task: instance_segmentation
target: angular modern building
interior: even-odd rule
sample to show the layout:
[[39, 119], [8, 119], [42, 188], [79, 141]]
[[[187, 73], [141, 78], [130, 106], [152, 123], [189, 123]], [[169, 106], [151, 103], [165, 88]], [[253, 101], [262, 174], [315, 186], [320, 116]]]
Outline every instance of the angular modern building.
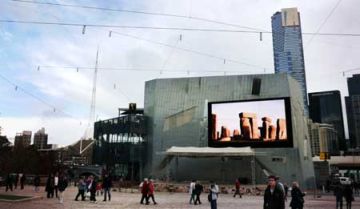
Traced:
[[264, 184], [267, 175], [272, 174], [280, 176], [283, 182], [299, 181], [302, 187], [310, 188], [315, 184], [310, 144], [308, 133], [307, 121], [303, 113], [302, 89], [297, 81], [287, 74], [250, 75], [157, 79], [146, 82], [145, 87], [145, 94], [144, 115], [148, 118], [146, 142], [147, 153], [144, 171], [144, 176], [181, 181], [195, 179], [208, 181], [213, 180], [219, 182], [232, 182], [236, 178], [246, 179], [254, 184]]
[[340, 150], [346, 150], [346, 146], [344, 126], [342, 110], [341, 99], [340, 91], [326, 91], [320, 92], [309, 93], [309, 115], [313, 122], [318, 123], [322, 123], [329, 124], [333, 125], [338, 135], [338, 142]]
[[287, 8], [280, 11], [282, 12], [276, 12], [272, 17], [272, 24], [273, 46], [274, 59], [275, 73], [288, 73], [299, 82], [302, 92], [303, 101], [304, 109], [304, 114], [308, 116], [308, 110], [306, 78], [305, 72], [304, 57], [302, 35], [301, 26], [300, 15], [296, 8]]
[[345, 98], [347, 114], [348, 122], [349, 133], [350, 143], [353, 148], [360, 147], [360, 74], [356, 74], [358, 75], [353, 75], [353, 77], [347, 79], [348, 85], [349, 96]]

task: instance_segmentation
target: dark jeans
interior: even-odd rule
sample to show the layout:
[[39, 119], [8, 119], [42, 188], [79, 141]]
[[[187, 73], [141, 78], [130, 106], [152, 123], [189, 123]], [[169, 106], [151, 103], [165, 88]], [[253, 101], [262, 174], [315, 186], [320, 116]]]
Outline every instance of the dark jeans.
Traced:
[[85, 199], [85, 193], [84, 195], [85, 191], [86, 190], [78, 190], [78, 194], [76, 195], [75, 200], [79, 200], [78, 199], [81, 194], [81, 200], [84, 201]]
[[235, 198], [237, 194], [241, 197], [239, 198], [242, 198], [242, 196], [240, 192], [240, 189], [236, 189], [234, 196]]
[[190, 204], [193, 202], [195, 202], [195, 195], [196, 194], [192, 193], [190, 198], [189, 203]]
[[142, 197], [140, 203], [143, 204], [144, 199], [146, 202], [146, 204], [149, 204], [149, 200], [148, 199], [147, 194], [142, 194]]
[[7, 184], [6, 187], [6, 192], [10, 189], [12, 192], [13, 190], [13, 185], [11, 184]]
[[47, 198], [53, 198], [54, 196], [54, 189], [47, 189], [50, 191], [47, 191]]
[[197, 203], [201, 204], [200, 198], [200, 194], [196, 194], [196, 197], [194, 205], [195, 204], [199, 204]]
[[58, 186], [54, 186], [55, 194], [56, 198], [58, 198]]
[[96, 196], [96, 191], [90, 191], [90, 201], [96, 201], [95, 194]]
[[346, 209], [351, 209], [351, 206], [352, 202], [350, 201], [348, 202], [346, 202]]
[[211, 209], [217, 209], [217, 200], [211, 200], [210, 204], [211, 202]]
[[21, 186], [20, 184], [21, 188], [22, 191], [24, 188], [24, 182], [21, 182]]
[[340, 206], [340, 209], [344, 208], [343, 207], [343, 198], [342, 197], [340, 198], [341, 197], [336, 197], [336, 209], [338, 209]]
[[107, 199], [107, 193], [108, 195], [109, 202], [111, 199], [111, 193], [110, 192], [111, 188], [104, 188], [104, 201], [108, 200]]
[[147, 199], [147, 203], [151, 202], [148, 200], [151, 198], [154, 204], [156, 204], [156, 202], [153, 194], [149, 194], [151, 195], [148, 195]]

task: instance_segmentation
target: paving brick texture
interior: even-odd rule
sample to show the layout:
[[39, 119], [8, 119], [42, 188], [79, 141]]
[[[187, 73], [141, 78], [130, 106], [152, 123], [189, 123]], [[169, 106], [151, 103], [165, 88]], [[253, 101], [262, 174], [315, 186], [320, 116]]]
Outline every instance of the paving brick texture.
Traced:
[[[106, 209], [143, 209], [154, 208], [165, 209], [167, 208], [172, 209], [176, 208], [209, 209], [210, 205], [207, 199], [207, 194], [205, 193], [201, 195], [202, 205], [195, 205], [189, 204], [189, 194], [185, 193], [173, 193], [161, 192], [155, 194], [155, 198], [158, 203], [157, 205], [140, 205], [141, 194], [136, 190], [124, 192], [112, 192], [112, 197], [111, 202], [103, 202], [103, 196], [97, 196], [97, 203], [92, 203], [87, 199], [84, 201], [73, 201], [77, 193], [77, 188], [72, 186], [67, 188], [64, 195], [64, 201], [62, 204], [55, 198], [46, 199], [46, 194], [43, 187], [40, 190], [40, 192], [34, 192], [32, 187], [28, 186], [23, 190], [15, 190], [12, 192], [7, 192], [7, 194], [12, 194], [40, 196], [41, 198], [35, 200], [17, 203], [0, 202], [0, 209], [55, 209], [59, 208], [78, 209], [89, 209], [93, 208]], [[237, 195], [236, 199], [230, 194], [220, 194], [218, 201], [218, 209], [237, 209], [241, 208], [246, 209], [261, 209], [263, 202], [263, 196], [244, 196], [240, 199]], [[305, 205], [304, 209], [335, 209], [335, 197], [331, 195], [324, 195], [320, 198], [316, 198], [312, 195], [307, 195], [305, 198]], [[360, 209], [360, 197], [356, 196], [351, 209]], [[291, 198], [289, 197], [285, 207], [290, 209], [289, 205]], [[3, 186], [0, 190], [0, 194], [6, 194]], [[344, 204], [344, 209], [347, 207]]]

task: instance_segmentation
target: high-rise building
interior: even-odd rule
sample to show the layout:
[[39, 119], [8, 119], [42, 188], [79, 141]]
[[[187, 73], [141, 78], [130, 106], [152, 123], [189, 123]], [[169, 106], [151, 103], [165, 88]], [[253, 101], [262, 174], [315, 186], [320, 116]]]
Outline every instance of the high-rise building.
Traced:
[[24, 131], [21, 133], [17, 133], [15, 137], [14, 144], [15, 147], [25, 147], [30, 146], [31, 142], [31, 138], [32, 132], [30, 131]]
[[347, 114], [348, 122], [349, 133], [350, 143], [352, 147], [360, 147], [360, 74], [357, 74], [352, 77], [347, 79], [348, 85], [349, 96], [345, 98]]
[[320, 156], [320, 153], [327, 153], [331, 155], [338, 155], [339, 153], [338, 136], [338, 134], [336, 130], [333, 125], [329, 124], [319, 123], [314, 122], [310, 119], [309, 118], [308, 126], [311, 146], [312, 156]]
[[341, 99], [340, 91], [326, 91], [320, 92], [309, 93], [309, 115], [312, 120], [317, 123], [322, 123], [329, 124], [333, 125], [338, 135], [338, 142], [340, 150], [346, 150], [346, 146], [345, 135], [342, 110]]
[[273, 46], [274, 57], [275, 73], [288, 73], [299, 82], [303, 94], [304, 112], [305, 115], [308, 115], [308, 111], [307, 92], [305, 71], [304, 58], [302, 36], [301, 28], [300, 15], [297, 8], [288, 8], [280, 10], [282, 12], [276, 12], [272, 17], [272, 24]]
[[45, 132], [45, 129], [43, 128], [41, 129], [34, 134], [34, 147], [37, 149], [45, 149], [49, 148], [47, 146], [48, 136]]

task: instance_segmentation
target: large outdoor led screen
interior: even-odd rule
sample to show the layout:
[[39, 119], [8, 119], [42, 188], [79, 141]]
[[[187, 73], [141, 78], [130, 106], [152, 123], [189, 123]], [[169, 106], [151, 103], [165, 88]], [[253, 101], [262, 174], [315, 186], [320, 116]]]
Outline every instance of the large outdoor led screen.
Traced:
[[214, 102], [208, 103], [209, 113], [209, 129], [209, 146], [216, 147], [239, 146], [264, 147], [292, 147], [293, 143], [292, 138], [291, 123], [290, 98], [275, 98], [277, 99], [257, 100], [235, 101]]

